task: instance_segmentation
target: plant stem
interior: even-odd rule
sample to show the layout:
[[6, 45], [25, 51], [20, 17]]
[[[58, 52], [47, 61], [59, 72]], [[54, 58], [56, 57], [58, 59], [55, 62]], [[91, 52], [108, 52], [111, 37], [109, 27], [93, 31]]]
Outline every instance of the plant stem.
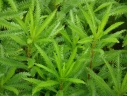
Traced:
[[[90, 57], [91, 59], [89, 67], [91, 70], [93, 66], [93, 61], [94, 53], [94, 49], [96, 45], [96, 40], [94, 40], [92, 44], [91, 55]], [[90, 79], [90, 74], [88, 74], [88, 79]]]
[[60, 90], [63, 90], [63, 82], [61, 80], [60, 85]]
[[30, 58], [31, 58], [31, 44], [29, 44], [27, 50], [27, 57]]

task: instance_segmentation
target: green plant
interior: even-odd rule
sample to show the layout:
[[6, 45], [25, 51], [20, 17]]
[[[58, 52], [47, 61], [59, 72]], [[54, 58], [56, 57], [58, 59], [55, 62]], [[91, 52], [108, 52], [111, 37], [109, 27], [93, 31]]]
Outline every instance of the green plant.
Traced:
[[[12, 95], [23, 96], [75, 96], [94, 96], [125, 96], [127, 92], [126, 85], [127, 80], [126, 69], [126, 46], [127, 44], [125, 27], [127, 22], [123, 19], [126, 18], [126, 1], [122, 0], [108, 0], [104, 1], [100, 0], [0, 0], [0, 85], [0, 95], [5, 96], [5, 95], [14, 96]], [[121, 49], [114, 47], [118, 44], [122, 44]]]
[[[66, 48], [62, 45], [59, 45], [59, 48], [56, 42], [52, 42], [54, 46], [55, 50], [54, 55], [54, 59], [53, 57], [50, 61], [50, 59], [46, 53], [37, 45], [35, 44], [36, 47], [43, 58], [46, 64], [47, 65], [41, 64], [36, 63], [34, 64], [40, 68], [44, 69], [44, 72], [42, 70], [42, 73], [45, 73], [45, 71], [49, 72], [48, 74], [47, 72], [47, 77], [49, 77], [46, 81], [42, 81], [42, 84], [41, 81], [38, 85], [38, 80], [26, 78], [25, 80], [26, 80], [35, 84], [36, 84], [35, 88], [33, 88], [33, 92], [31, 93], [35, 94], [36, 92], [42, 90], [40, 89], [47, 87], [45, 88], [49, 87], [48, 89], [53, 91], [54, 89], [57, 95], [58, 94], [66, 94], [66, 91], [64, 90], [68, 90], [65, 88], [70, 85], [72, 83], [82, 83], [85, 84], [85, 82], [79, 79], [75, 78], [77, 70], [79, 70], [81, 67], [81, 65], [84, 60], [81, 58], [77, 60], [74, 60], [76, 55], [77, 50], [77, 46], [75, 49], [71, 50], [71, 53], [68, 59], [64, 56], [64, 52], [60, 49], [63, 48], [63, 49]], [[55, 85], [60, 86], [56, 88], [55, 87], [50, 89], [49, 85], [50, 86], [52, 86]], [[68, 82], [72, 82], [70, 83], [66, 83]], [[50, 39], [49, 41], [51, 41]], [[53, 58], [53, 62], [52, 60]], [[78, 68], [75, 68], [76, 67]]]
[[[95, 83], [96, 88], [95, 86], [96, 89], [93, 89], [93, 92], [96, 92], [92, 94], [96, 94], [96, 93], [98, 89], [99, 88], [100, 88], [99, 91], [101, 88], [101, 92], [98, 93], [105, 95], [104, 96], [110, 95], [113, 96], [121, 96], [125, 95], [127, 91], [126, 87], [127, 79], [126, 81], [127, 77], [127, 74], [126, 74], [123, 76], [122, 74], [123, 70], [122, 66], [120, 62], [120, 55], [118, 55], [115, 59], [114, 57], [114, 61], [111, 61], [113, 65], [109, 64], [103, 57], [103, 59], [105, 63], [104, 67], [107, 67], [103, 69], [98, 73], [100, 75], [95, 74], [91, 69], [87, 68], [87, 69], [90, 73], [93, 79], [93, 82], [95, 79], [96, 85]], [[104, 79], [106, 79], [107, 78], [107, 79], [105, 83]], [[105, 71], [108, 70], [107, 72]], [[111, 75], [106, 75], [109, 74]], [[107, 77], [106, 78], [105, 78], [103, 77]], [[106, 76], [104, 76], [105, 74]]]

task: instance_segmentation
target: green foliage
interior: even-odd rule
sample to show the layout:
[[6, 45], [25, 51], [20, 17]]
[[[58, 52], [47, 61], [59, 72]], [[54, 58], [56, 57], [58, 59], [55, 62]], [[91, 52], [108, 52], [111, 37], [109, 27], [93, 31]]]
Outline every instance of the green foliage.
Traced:
[[[126, 87], [127, 83], [126, 62], [127, 57], [126, 55], [127, 41], [126, 28], [123, 27], [127, 25], [127, 17], [127, 10], [126, 0], [108, 0], [104, 1], [100, 0], [0, 0], [0, 96], [85, 96], [126, 96], [127, 92], [127, 88]], [[121, 49], [117, 50], [115, 46], [120, 43]]]
[[[97, 88], [93, 90], [97, 90], [96, 91], [101, 89], [101, 90], [105, 91], [102, 93], [102, 92], [100, 93], [104, 95], [103, 96], [111, 95], [112, 96], [124, 96], [122, 95], [126, 94], [127, 91], [125, 87], [126, 83], [125, 81], [126, 77], [126, 73], [123, 77], [122, 79], [122, 73], [123, 69], [120, 63], [120, 57], [119, 55], [113, 59], [115, 59], [116, 60], [111, 62], [115, 64], [116, 65], [112, 66], [103, 58], [103, 59], [105, 63], [107, 68], [106, 69], [108, 69], [108, 73], [106, 74], [111, 74], [106, 76], [108, 77], [106, 81], [104, 81], [103, 77], [101, 77], [96, 74], [91, 70], [88, 68], [86, 69], [90, 72], [92, 79], [93, 77], [93, 80], [98, 84], [94, 86], [97, 86]], [[98, 73], [100, 76], [100, 74], [104, 74], [104, 72], [102, 73]], [[101, 72], [105, 69], [102, 69], [103, 70], [99, 72]], [[105, 82], [109, 82], [109, 84], [107, 83]]]

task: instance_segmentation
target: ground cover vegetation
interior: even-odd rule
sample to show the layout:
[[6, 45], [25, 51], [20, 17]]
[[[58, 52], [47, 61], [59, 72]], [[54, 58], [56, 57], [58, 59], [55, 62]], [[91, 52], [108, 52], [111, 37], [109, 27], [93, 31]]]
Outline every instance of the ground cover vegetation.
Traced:
[[127, 0], [0, 0], [0, 96], [127, 96], [127, 37], [126, 33], [127, 25]]

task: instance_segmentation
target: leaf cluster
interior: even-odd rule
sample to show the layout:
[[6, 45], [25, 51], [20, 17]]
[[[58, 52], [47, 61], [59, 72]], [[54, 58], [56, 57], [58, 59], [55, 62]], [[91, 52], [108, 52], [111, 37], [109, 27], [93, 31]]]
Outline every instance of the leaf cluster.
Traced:
[[[127, 23], [126, 21], [121, 21], [121, 18], [127, 18], [126, 14], [127, 12], [126, 7], [127, 9], [126, 1], [122, 0], [108, 0], [104, 1], [100, 0], [4, 0], [0, 0], [0, 96], [85, 96], [125, 96], [127, 93], [127, 78], [126, 67], [127, 60], [126, 52], [127, 39], [126, 30], [122, 26]], [[119, 42], [123, 48], [115, 51], [114, 45], [118, 44]]]

